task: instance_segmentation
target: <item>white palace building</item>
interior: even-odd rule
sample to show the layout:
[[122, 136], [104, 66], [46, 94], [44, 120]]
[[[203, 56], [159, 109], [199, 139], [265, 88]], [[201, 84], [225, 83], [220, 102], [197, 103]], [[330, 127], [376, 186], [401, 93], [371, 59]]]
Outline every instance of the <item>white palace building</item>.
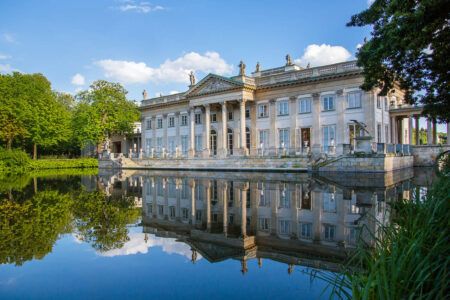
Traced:
[[[194, 73], [190, 75], [190, 85], [188, 90], [181, 93], [148, 99], [146, 91], [140, 108], [142, 115], [142, 153], [147, 157], [184, 157], [219, 158], [248, 156], [299, 155], [310, 152], [317, 153], [322, 152], [339, 154], [354, 147], [355, 136], [370, 135], [375, 143], [412, 144], [414, 134], [418, 136], [418, 122], [422, 109], [404, 103], [404, 93], [397, 87], [386, 96], [379, 96], [377, 90], [365, 91], [360, 89], [363, 79], [362, 69], [353, 61], [318, 67], [304, 68], [292, 63], [288, 54], [284, 66], [260, 71], [259, 62], [254, 72], [247, 76], [245, 64], [240, 62], [238, 76], [228, 77], [210, 74], [196, 83]], [[436, 123], [428, 121], [428, 143], [436, 143]]]

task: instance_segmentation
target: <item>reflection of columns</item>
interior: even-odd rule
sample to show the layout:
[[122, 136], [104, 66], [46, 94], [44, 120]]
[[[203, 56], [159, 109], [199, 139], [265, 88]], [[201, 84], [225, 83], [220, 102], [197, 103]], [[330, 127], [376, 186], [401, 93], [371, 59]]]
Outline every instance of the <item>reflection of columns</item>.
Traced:
[[431, 119], [428, 118], [427, 121], [427, 145], [431, 145], [432, 143], [432, 124]]
[[222, 191], [223, 209], [223, 232], [225, 236], [227, 236], [228, 230], [228, 214], [227, 210], [228, 206], [228, 199], [227, 186], [227, 182], [223, 182]]
[[419, 117], [417, 114], [415, 117], [415, 139], [416, 137], [415, 143], [416, 145], [420, 145], [419, 127]]
[[151, 177], [152, 195], [152, 212], [153, 218], [157, 218], [157, 189], [155, 185], [155, 178], [153, 177]]
[[205, 106], [205, 132], [204, 130], [205, 137], [205, 141], [206, 151], [205, 156], [209, 157], [210, 151], [210, 105], [208, 104], [206, 105]]
[[206, 218], [207, 222], [207, 231], [210, 232], [211, 228], [211, 184], [209, 180], [207, 180], [207, 182], [205, 186], [206, 198], [206, 208], [207, 214]]
[[226, 157], [227, 153], [227, 140], [228, 136], [227, 125], [227, 109], [226, 102], [223, 102], [221, 106], [222, 106], [222, 148], [221, 152], [222, 151], [221, 155], [224, 157]]
[[438, 144], [437, 143], [437, 124], [436, 119], [433, 119], [433, 124], [432, 139], [434, 145]]
[[190, 113], [190, 144], [189, 153], [189, 157], [193, 157], [195, 153], [195, 113], [194, 108], [191, 108]]
[[246, 143], [246, 127], [245, 108], [245, 99], [241, 99], [240, 104], [240, 135], [241, 139], [240, 143], [240, 147], [242, 150], [242, 155], [248, 155], [248, 151]]
[[413, 124], [412, 119], [413, 119], [411, 115], [409, 116], [408, 117], [408, 144], [412, 144], [413, 130]]
[[193, 179], [192, 178], [190, 183], [191, 195], [191, 224], [195, 224], [195, 214], [196, 210], [195, 199], [195, 180]]
[[247, 203], [247, 193], [248, 185], [245, 183], [242, 188], [240, 188], [241, 211], [241, 234], [242, 238], [246, 238], [247, 236], [247, 213], [246, 209]]

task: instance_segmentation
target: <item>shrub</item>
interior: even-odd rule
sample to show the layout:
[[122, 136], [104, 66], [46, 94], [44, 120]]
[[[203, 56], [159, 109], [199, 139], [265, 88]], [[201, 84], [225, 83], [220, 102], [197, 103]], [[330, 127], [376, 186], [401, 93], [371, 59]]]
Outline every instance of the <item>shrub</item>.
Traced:
[[5, 172], [12, 172], [16, 173], [19, 172], [23, 172], [27, 167], [30, 161], [29, 156], [24, 152], [20, 150], [14, 149], [16, 150], [8, 150], [0, 149], [0, 171]]

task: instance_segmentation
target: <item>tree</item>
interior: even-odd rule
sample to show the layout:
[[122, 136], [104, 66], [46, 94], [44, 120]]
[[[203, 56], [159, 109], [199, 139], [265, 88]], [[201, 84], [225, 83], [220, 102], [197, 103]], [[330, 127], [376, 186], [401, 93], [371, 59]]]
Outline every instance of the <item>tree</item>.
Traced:
[[94, 81], [89, 90], [80, 92], [76, 97], [78, 101], [74, 114], [73, 125], [80, 146], [84, 146], [88, 143], [101, 144], [113, 134], [128, 134], [133, 132], [133, 122], [139, 121], [139, 112], [136, 105], [132, 102], [126, 99], [127, 91], [118, 83], [112, 83], [104, 80]]
[[372, 38], [361, 47], [357, 53], [358, 65], [364, 68], [365, 81], [361, 88], [369, 90], [375, 87], [381, 88], [381, 95], [385, 95], [394, 88], [394, 82], [398, 82], [400, 88], [406, 91], [405, 100], [412, 104], [420, 103], [424, 105], [424, 114], [443, 122], [450, 122], [449, 70], [450, 66], [449, 52], [450, 44], [450, 28], [449, 24], [450, 2], [445, 0], [423, 0], [419, 1], [405, 0], [376, 0], [369, 8], [353, 16], [347, 26], [372, 26]]

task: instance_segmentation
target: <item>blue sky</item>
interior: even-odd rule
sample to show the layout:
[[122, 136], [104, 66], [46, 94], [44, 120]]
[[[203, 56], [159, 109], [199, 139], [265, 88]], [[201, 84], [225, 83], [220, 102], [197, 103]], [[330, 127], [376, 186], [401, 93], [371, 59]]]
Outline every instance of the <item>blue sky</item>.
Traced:
[[30, 0], [26, 1], [2, 0], [0, 4], [0, 71], [4, 73], [13, 70], [29, 73], [42, 72], [52, 83], [54, 89], [74, 93], [78, 90], [87, 88], [93, 80], [102, 79], [122, 82], [128, 91], [130, 99], [140, 99], [143, 88], [147, 89], [150, 96], [186, 90], [188, 83], [188, 72], [194, 69], [198, 80], [210, 72], [229, 76], [237, 73], [237, 66], [241, 58], [247, 64], [247, 72], [253, 71], [257, 60], [264, 69], [283, 65], [285, 56], [288, 52], [297, 63], [316, 65], [353, 58], [357, 46], [369, 32], [369, 28], [349, 28], [345, 26], [351, 15], [368, 7], [367, 0], [337, 1], [236, 1], [232, 0], [222, 1], [176, 1], [154, 0], [150, 2], [109, 0], [83, 1]]

